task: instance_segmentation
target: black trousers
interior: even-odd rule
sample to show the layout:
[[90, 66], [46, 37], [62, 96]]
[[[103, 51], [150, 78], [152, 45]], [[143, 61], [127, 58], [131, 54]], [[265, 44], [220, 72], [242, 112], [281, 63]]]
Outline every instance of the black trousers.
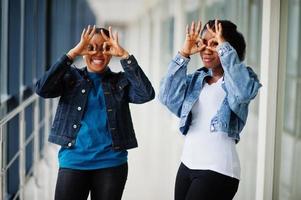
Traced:
[[60, 168], [58, 174], [55, 193], [55, 200], [86, 200], [90, 191], [91, 200], [121, 200], [122, 195], [127, 178], [128, 171], [128, 167], [127, 163], [116, 167], [94, 170], [77, 170], [64, 168]]
[[216, 172], [209, 170], [192, 170], [187, 167], [182, 163], [181, 164], [177, 174], [175, 188], [175, 200], [232, 200], [236, 193], [239, 185], [239, 180]]

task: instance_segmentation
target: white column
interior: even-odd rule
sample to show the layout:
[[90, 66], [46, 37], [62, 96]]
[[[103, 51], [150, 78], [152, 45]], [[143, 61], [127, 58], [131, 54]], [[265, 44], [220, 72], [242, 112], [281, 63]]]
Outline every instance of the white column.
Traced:
[[259, 107], [258, 144], [257, 180], [256, 185], [256, 200], [262, 200], [273, 199], [273, 188], [274, 156], [276, 125], [277, 93], [278, 60], [279, 50], [279, 32], [280, 10], [280, 0], [263, 0], [262, 33], [261, 60], [261, 82], [263, 86], [260, 91]]

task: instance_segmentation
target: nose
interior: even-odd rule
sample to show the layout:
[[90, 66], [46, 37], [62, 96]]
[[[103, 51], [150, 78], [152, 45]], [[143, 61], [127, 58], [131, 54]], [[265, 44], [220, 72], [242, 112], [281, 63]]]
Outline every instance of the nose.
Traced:
[[104, 55], [104, 50], [102, 46], [101, 46], [97, 48], [95, 48], [95, 52], [96, 51], [95, 55]]
[[210, 48], [209, 49], [207, 45], [203, 51], [203, 54], [212, 54], [213, 52]]
[[103, 55], [103, 50], [97, 50], [95, 54], [96, 55]]

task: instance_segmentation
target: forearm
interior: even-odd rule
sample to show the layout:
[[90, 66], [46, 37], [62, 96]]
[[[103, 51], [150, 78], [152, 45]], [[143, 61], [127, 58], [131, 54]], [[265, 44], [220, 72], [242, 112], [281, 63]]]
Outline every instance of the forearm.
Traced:
[[255, 97], [261, 85], [256, 75], [251, 68], [247, 67], [244, 63], [239, 60], [237, 53], [233, 47], [228, 43], [226, 42], [221, 45], [219, 45], [217, 49], [224, 72], [224, 79], [225, 85], [229, 93], [233, 94], [238, 101], [242, 102], [249, 101]]
[[170, 110], [178, 116], [180, 115], [180, 113], [183, 101], [184, 100], [186, 91], [188, 86], [189, 78], [187, 75], [187, 65], [190, 59], [184, 57], [179, 54], [177, 54], [175, 58], [171, 61], [168, 67], [167, 75], [162, 80], [160, 85], [159, 98], [162, 104], [166, 105]]
[[125, 72], [125, 75], [127, 79], [130, 83], [129, 88], [129, 96], [130, 102], [135, 103], [143, 103], [151, 100], [155, 97], [155, 93], [151, 83], [137, 62], [137, 61], [133, 55], [129, 56], [125, 56], [127, 57], [125, 59], [121, 59], [121, 64]]

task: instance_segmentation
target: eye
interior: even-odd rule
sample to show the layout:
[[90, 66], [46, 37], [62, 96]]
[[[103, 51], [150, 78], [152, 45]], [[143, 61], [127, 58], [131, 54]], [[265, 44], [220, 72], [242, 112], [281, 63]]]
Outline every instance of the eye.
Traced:
[[106, 45], [105, 50], [104, 47], [103, 49], [104, 45], [101, 45], [99, 49], [101, 51], [109, 51], [110, 50], [110, 46]]
[[93, 51], [94, 49], [92, 45], [90, 43], [87, 48], [89, 52], [90, 51]]
[[110, 46], [106, 46], [105, 50], [108, 51], [110, 50]]
[[217, 42], [213, 42], [209, 45], [212, 47], [214, 47], [218, 46], [218, 43]]

